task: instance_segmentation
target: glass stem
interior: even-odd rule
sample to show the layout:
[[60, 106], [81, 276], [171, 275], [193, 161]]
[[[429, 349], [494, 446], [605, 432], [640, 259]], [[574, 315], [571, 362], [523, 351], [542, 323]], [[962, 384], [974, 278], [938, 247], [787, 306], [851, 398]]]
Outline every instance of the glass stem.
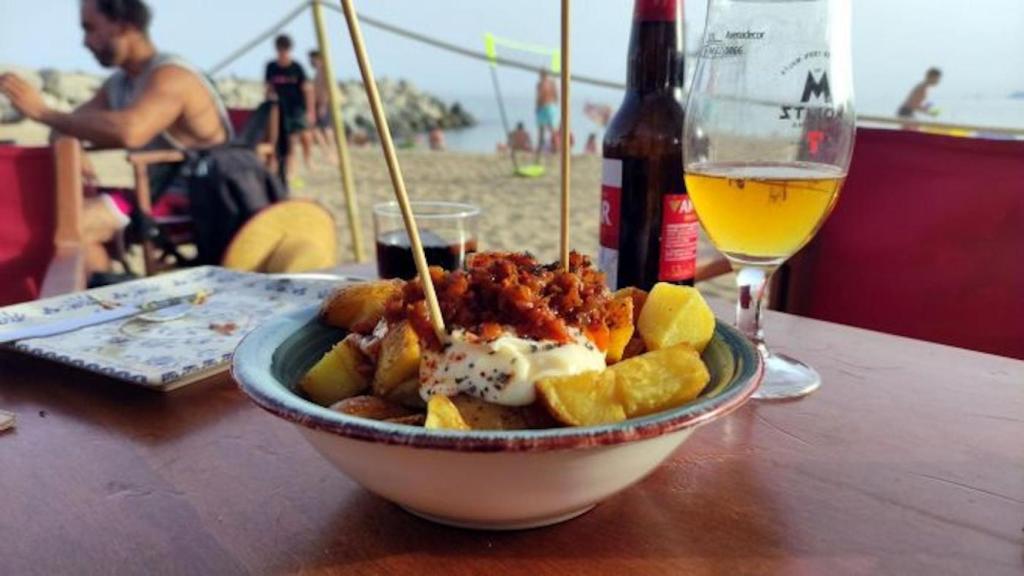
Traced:
[[767, 268], [756, 266], [742, 266], [738, 269], [736, 280], [739, 293], [736, 312], [736, 322], [737, 328], [753, 341], [762, 354], [767, 354], [762, 325], [762, 313], [764, 297], [768, 286], [768, 282], [775, 268]]

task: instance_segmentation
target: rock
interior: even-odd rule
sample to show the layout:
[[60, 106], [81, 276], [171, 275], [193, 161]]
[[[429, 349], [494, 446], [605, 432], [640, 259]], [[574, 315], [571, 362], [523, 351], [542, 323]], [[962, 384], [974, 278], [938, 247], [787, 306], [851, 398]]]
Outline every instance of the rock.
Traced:
[[226, 78], [215, 81], [215, 84], [225, 102], [225, 105], [230, 108], [254, 108], [260, 105], [265, 99], [265, 88], [263, 83], [241, 80], [234, 78]]
[[64, 102], [71, 108], [77, 107], [91, 99], [98, 89], [102, 86], [103, 80], [96, 76], [79, 72], [63, 72], [52, 69], [42, 69], [40, 73], [43, 83], [43, 90], [58, 100]]
[[[378, 81], [378, 88], [387, 111], [389, 124], [394, 136], [399, 139], [409, 139], [419, 133], [435, 128], [454, 129], [472, 126], [476, 120], [457, 103], [448, 104], [436, 96], [423, 92], [408, 80], [384, 78]], [[91, 74], [45, 69], [38, 72], [26, 69], [0, 66], [0, 72], [13, 71], [44, 91], [44, 98], [49, 105], [61, 110], [69, 110], [90, 99], [101, 86], [104, 79]], [[350, 129], [359, 128], [376, 138], [376, 132], [367, 97], [361, 81], [349, 80], [339, 83], [339, 91], [342, 97], [342, 111], [346, 126]], [[255, 108], [266, 99], [264, 82], [231, 77], [216, 79], [215, 86], [229, 108]], [[0, 96], [0, 122], [15, 122], [22, 118], [5, 99]]]
[[[11, 73], [15, 74], [23, 79], [36, 88], [41, 90], [43, 86], [43, 80], [40, 74], [32, 70], [14, 66], [0, 65], [0, 74]], [[21, 121], [23, 117], [10, 103], [6, 98], [0, 95], [0, 123], [13, 123]]]

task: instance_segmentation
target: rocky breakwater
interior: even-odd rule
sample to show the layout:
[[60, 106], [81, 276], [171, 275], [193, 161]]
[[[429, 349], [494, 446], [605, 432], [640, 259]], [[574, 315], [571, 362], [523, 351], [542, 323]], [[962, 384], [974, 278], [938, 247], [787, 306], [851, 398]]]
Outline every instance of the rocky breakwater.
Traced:
[[[378, 88], [388, 116], [388, 123], [394, 136], [405, 137], [436, 128], [447, 130], [473, 126], [477, 121], [458, 103], [447, 103], [435, 95], [424, 92], [407, 80], [382, 79], [378, 81]], [[376, 133], [371, 110], [362, 82], [354, 80], [339, 82], [343, 118], [348, 129], [361, 129], [373, 137]], [[265, 92], [263, 83], [231, 78], [218, 80], [216, 84], [229, 107], [250, 108], [257, 106], [263, 101]]]
[[[388, 122], [395, 137], [402, 138], [436, 128], [456, 129], [475, 125], [475, 119], [458, 103], [447, 103], [438, 97], [421, 90], [407, 80], [378, 80], [378, 87], [388, 115]], [[0, 65], [0, 73], [12, 71], [43, 91], [45, 99], [50, 106], [62, 110], [69, 110], [89, 100], [102, 84], [101, 76], [78, 72], [66, 72], [49, 69], [39, 71]], [[373, 120], [366, 94], [360, 81], [350, 80], [339, 83], [344, 121], [349, 129], [365, 131], [371, 138], [376, 134]], [[214, 82], [229, 108], [254, 108], [264, 101], [265, 89], [263, 82], [233, 78], [222, 78]], [[22, 118], [6, 99], [0, 96], [0, 123], [19, 122]]]

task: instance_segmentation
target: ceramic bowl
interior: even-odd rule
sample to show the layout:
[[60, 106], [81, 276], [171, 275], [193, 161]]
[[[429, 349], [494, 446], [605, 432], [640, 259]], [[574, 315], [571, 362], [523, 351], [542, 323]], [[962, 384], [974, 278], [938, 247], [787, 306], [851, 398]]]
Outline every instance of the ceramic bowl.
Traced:
[[319, 324], [314, 307], [268, 320], [248, 335], [235, 351], [232, 368], [234, 378], [257, 405], [295, 425], [316, 450], [343, 472], [368, 490], [400, 505], [414, 514], [449, 525], [487, 529], [518, 529], [552, 524], [575, 517], [646, 476], [678, 448], [696, 428], [728, 414], [744, 403], [757, 387], [762, 373], [761, 359], [749, 341], [732, 328], [719, 322], [713, 340], [703, 355], [712, 377], [703, 395], [680, 408], [612, 425], [578, 428], [512, 431], [443, 431], [363, 419], [338, 413], [306, 400], [294, 391], [299, 378], [345, 333]]

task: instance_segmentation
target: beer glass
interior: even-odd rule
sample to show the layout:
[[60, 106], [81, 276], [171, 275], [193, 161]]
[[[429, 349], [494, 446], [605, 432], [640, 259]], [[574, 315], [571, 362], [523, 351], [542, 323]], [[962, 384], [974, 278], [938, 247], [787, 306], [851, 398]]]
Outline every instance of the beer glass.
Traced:
[[814, 369], [794, 359], [770, 350], [766, 345], [761, 320], [764, 293], [773, 272], [812, 238], [836, 204], [851, 158], [855, 129], [850, 43], [851, 0], [710, 0], [704, 38], [686, 107], [683, 136], [685, 182], [698, 216], [713, 244], [729, 259], [738, 276], [737, 325], [757, 346], [765, 362], [764, 381], [754, 397], [765, 399], [785, 399], [806, 395], [820, 386], [821, 378]]

